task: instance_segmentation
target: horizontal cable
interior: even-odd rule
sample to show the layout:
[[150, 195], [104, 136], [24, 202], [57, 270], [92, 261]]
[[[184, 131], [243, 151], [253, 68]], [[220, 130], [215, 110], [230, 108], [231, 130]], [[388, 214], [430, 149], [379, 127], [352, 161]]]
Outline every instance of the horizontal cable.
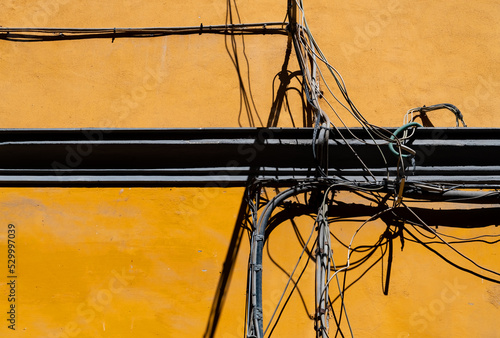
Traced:
[[81, 39], [90, 38], [112, 38], [137, 37], [153, 37], [171, 35], [208, 34], [236, 35], [251, 34], [273, 34], [288, 35], [287, 24], [282, 22], [270, 22], [268, 23], [234, 24], [224, 25], [215, 25], [203, 26], [205, 25], [186, 27], [157, 27], [135, 28], [26, 28], [0, 27], [0, 39], [18, 41], [41, 41]]

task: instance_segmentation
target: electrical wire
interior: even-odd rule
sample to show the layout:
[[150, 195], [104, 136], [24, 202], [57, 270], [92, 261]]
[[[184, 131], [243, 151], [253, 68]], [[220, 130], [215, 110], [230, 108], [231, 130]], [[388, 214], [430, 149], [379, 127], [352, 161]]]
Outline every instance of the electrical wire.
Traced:
[[[292, 295], [296, 288], [297, 289], [298, 289], [297, 285], [306, 270], [307, 267], [310, 260], [308, 259], [305, 264], [298, 278], [296, 283], [294, 283], [294, 287], [293, 287], [279, 313], [277, 318], [270, 332], [268, 337], [271, 337], [273, 332], [277, 325]], [[317, 241], [316, 240], [311, 249], [312, 250], [313, 250], [315, 245], [316, 245]]]
[[[300, 263], [310, 241], [314, 233], [316, 222], [313, 226], [307, 241], [306, 242], [292, 271], [287, 281], [282, 294], [281, 295], [279, 300], [264, 331], [264, 335], [265, 335], [270, 326], [277, 311], [285, 295], [287, 290], [290, 283], [293, 279], [293, 276]], [[296, 285], [295, 282], [294, 285]]]
[[[442, 242], [453, 251], [463, 258], [465, 259], [480, 269], [486, 271], [495, 275], [500, 276], [500, 273], [482, 266], [477, 263], [467, 256], [459, 251], [455, 248], [449, 243], [445, 240], [435, 231], [422, 220], [411, 208], [407, 206], [403, 203], [403, 206], [415, 216], [419, 221], [424, 226], [430, 231]], [[495, 282], [500, 283], [500, 280], [494, 280]], [[494, 279], [489, 278], [489, 280], [493, 280]]]
[[47, 41], [66, 40], [85, 39], [108, 38], [145, 38], [174, 35], [212, 34], [229, 35], [288, 35], [285, 24], [281, 22], [266, 22], [264, 23], [252, 23], [248, 24], [238, 23], [233, 23], [221, 25], [211, 25], [205, 26], [201, 23], [200, 26], [174, 27], [154, 27], [132, 28], [31, 28], [9, 27], [0, 27], [0, 39], [15, 41]]
[[[429, 111], [444, 108], [454, 112], [458, 128], [460, 120], [466, 126], [460, 111], [454, 105], [444, 104], [409, 109], [406, 113], [403, 126], [394, 132], [370, 123], [360, 112], [349, 95], [345, 81], [340, 73], [327, 59], [312, 34], [307, 21], [302, 0], [288, 0], [289, 7], [283, 22], [243, 24], [235, 0], [226, 0], [226, 21], [224, 25], [180, 27], [112, 28], [12, 28], [0, 27], [0, 39], [24, 42], [108, 38], [148, 38], [170, 35], [215, 34], [225, 35], [225, 46], [232, 63], [237, 72], [240, 92], [240, 111], [238, 117], [239, 125], [242, 111], [246, 110], [249, 126], [263, 125], [253, 98], [250, 74], [250, 63], [246, 53], [244, 35], [286, 35], [292, 40], [303, 81], [298, 78], [298, 72], [291, 73], [285, 68], [285, 74], [298, 80], [301, 89], [287, 87], [284, 91], [284, 109], [288, 111], [293, 125], [295, 125], [288, 101], [288, 90], [299, 92], [304, 113], [304, 124], [309, 123], [305, 112], [310, 109], [313, 129], [312, 142], [312, 152], [317, 171], [317, 177], [305, 180], [291, 189], [281, 192], [277, 189], [275, 198], [270, 199], [265, 189], [255, 189], [255, 196], [248, 199], [248, 216], [244, 221], [244, 227], [248, 232], [250, 243], [250, 253], [248, 265], [245, 330], [245, 335], [263, 338], [272, 324], [271, 337], [293, 293], [313, 256], [312, 251], [315, 246], [321, 247], [324, 252], [323, 258], [316, 256], [319, 275], [317, 282], [317, 305], [327, 303], [326, 311], [331, 308], [337, 326], [336, 337], [339, 331], [342, 337], [341, 322], [344, 313], [352, 337], [354, 333], [345, 308], [345, 292], [376, 264], [383, 259], [387, 252], [391, 260], [393, 238], [380, 237], [374, 245], [353, 247], [354, 240], [366, 224], [388, 214], [404, 224], [410, 224], [417, 234], [431, 241], [423, 242], [411, 229], [402, 225], [398, 230], [402, 240], [406, 239], [419, 243], [452, 265], [464, 271], [496, 283], [500, 283], [498, 278], [489, 277], [461, 266], [431, 247], [431, 243], [444, 245], [482, 271], [499, 276], [498, 272], [480, 265], [451, 245], [469, 242], [498, 243], [500, 240], [488, 241], [482, 239], [499, 235], [487, 235], [465, 238], [448, 235], [431, 228], [403, 201], [404, 192], [408, 187], [403, 151], [409, 149], [402, 143], [414, 136], [415, 130], [410, 134], [405, 128], [415, 124], [415, 111], [423, 114]], [[318, 192], [325, 190], [309, 236], [305, 242], [295, 224], [294, 230], [303, 249], [290, 275], [275, 262], [269, 253], [269, 242], [266, 247], [270, 258], [289, 278], [267, 325], [263, 331], [262, 297], [261, 254], [265, 239], [266, 225], [275, 209], [282, 206], [283, 200], [303, 192], [305, 198], [310, 191]], [[325, 209], [328, 203], [328, 194], [333, 190], [342, 188], [353, 191], [356, 195], [379, 205], [382, 209], [367, 219], [357, 228], [348, 244], [341, 242], [330, 229], [329, 224], [346, 219], [341, 217], [327, 217]], [[324, 151], [328, 146], [329, 136], [332, 132], [337, 134], [359, 162], [361, 167], [371, 178], [365, 177], [366, 185], [340, 178], [334, 180], [328, 173], [328, 160]], [[386, 170], [386, 183], [379, 183], [364, 159], [357, 153], [352, 145], [322, 107], [320, 101], [325, 103], [327, 108], [354, 139], [362, 144], [376, 147]], [[411, 188], [419, 190], [432, 189], [441, 195], [449, 191], [455, 191], [464, 186], [455, 186], [445, 189], [446, 184], [438, 182], [428, 183], [414, 182]], [[367, 263], [373, 256], [380, 246], [382, 255], [351, 284], [346, 286], [347, 273]], [[334, 261], [331, 237], [335, 238], [347, 251], [346, 264], [338, 264]], [[381, 149], [382, 145], [389, 145], [397, 157], [396, 177], [391, 180], [388, 160]], [[498, 197], [500, 193], [496, 192], [446, 199], [447, 202], [471, 202], [486, 197]], [[348, 127], [345, 112], [368, 134], [368, 140], [361, 139]], [[321, 325], [320, 335], [328, 338], [328, 314], [315, 315], [316, 326]], [[416, 218], [418, 222], [401, 219], [395, 210], [401, 205]], [[308, 247], [320, 218], [321, 222], [320, 244], [317, 238], [310, 251]], [[335, 278], [339, 294], [332, 302], [329, 292], [330, 282]], [[292, 278], [305, 254], [307, 258], [305, 265], [296, 281]], [[341, 298], [339, 319], [335, 314], [333, 303]], [[382, 283], [384, 294], [388, 289], [390, 271], [388, 267], [386, 284]], [[300, 11], [300, 16], [292, 15], [292, 6]], [[294, 286], [282, 305], [290, 283]], [[336, 88], [328, 84], [327, 78], [333, 78]], [[396, 231], [387, 227], [392, 236], [397, 236]], [[343, 273], [343, 281], [340, 285], [338, 273]], [[237, 43], [236, 36], [241, 36], [241, 47]], [[385, 198], [379, 195], [383, 191], [389, 191]], [[243, 63], [239, 58], [240, 48], [244, 59]], [[320, 88], [320, 80], [326, 91], [326, 95]], [[392, 198], [392, 207], [385, 204]], [[354, 255], [363, 254], [361, 258], [354, 259]], [[398, 138], [398, 132], [404, 130], [404, 134]], [[444, 237], [456, 240], [448, 243]], [[274, 103], [274, 89], [275, 77], [272, 83]], [[246, 70], [246, 78], [242, 74], [242, 69]], [[404, 230], [410, 237], [402, 236]]]

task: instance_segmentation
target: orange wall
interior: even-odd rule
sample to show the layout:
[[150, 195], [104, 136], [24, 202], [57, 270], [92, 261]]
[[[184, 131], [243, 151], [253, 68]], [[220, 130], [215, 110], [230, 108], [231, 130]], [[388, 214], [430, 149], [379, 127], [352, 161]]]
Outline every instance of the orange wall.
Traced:
[[[17, 226], [18, 306], [17, 330], [13, 334], [2, 318], [0, 336], [53, 337], [152, 337], [202, 336], [244, 189], [138, 189], [113, 189], [1, 189], [0, 266], [6, 267], [6, 238], [9, 222]], [[1, 128], [150, 127], [234, 127], [250, 125], [244, 112], [239, 122], [240, 93], [236, 73], [226, 50], [223, 36], [195, 35], [137, 39], [95, 40], [20, 43], [0, 40], [0, 124]], [[371, 123], [383, 126], [399, 126], [408, 108], [445, 102], [459, 106], [469, 127], [500, 127], [500, 46], [499, 5], [498, 1], [412, 2], [403, 0], [342, 2], [304, 1], [309, 26], [331, 64], [342, 73], [351, 97]], [[380, 264], [346, 293], [346, 307], [356, 337], [496, 337], [500, 303], [500, 287], [449, 267], [433, 254], [409, 242], [402, 253], [396, 248], [389, 297], [382, 294]], [[105, 1], [36, 1], [3, 1], [0, 5], [0, 24], [5, 27], [124, 27], [191, 26], [225, 23], [226, 1], [161, 1], [115, 0]], [[272, 99], [272, 79], [280, 71], [286, 46], [285, 36], [249, 36], [244, 39], [249, 65], [252, 93], [260, 119], [267, 121]], [[244, 238], [217, 334], [221, 337], [242, 337], [248, 245]], [[275, 335], [279, 337], [314, 337], [313, 323], [308, 319], [299, 299], [294, 296]], [[283, 21], [286, 1], [237, 1], [242, 22]], [[270, 252], [291, 271], [301, 249], [286, 223], [270, 237]], [[264, 309], [267, 317], [284, 283], [284, 275], [267, 259]], [[495, 246], [476, 244], [464, 247], [464, 251], [489, 268], [500, 270]], [[311, 313], [314, 276], [309, 268], [300, 287]], [[369, 224], [357, 240], [373, 243], [383, 230], [381, 224]], [[454, 115], [442, 111], [429, 114], [436, 126], [454, 126]], [[6, 268], [1, 275], [0, 313], [8, 311]], [[346, 222], [338, 225], [338, 235], [349, 240], [359, 223]], [[298, 127], [302, 124], [298, 97], [291, 95], [291, 113]], [[495, 232], [494, 228], [472, 232], [455, 230], [462, 237]], [[311, 230], [311, 219], [298, 219], [303, 235]], [[279, 126], [292, 126], [288, 114], [283, 113]], [[345, 259], [345, 252], [335, 247], [339, 262]], [[292, 71], [298, 68], [295, 60], [289, 65]], [[242, 39], [237, 39], [241, 59]], [[355, 124], [342, 113], [349, 126]], [[343, 200], [356, 200], [347, 193]]]

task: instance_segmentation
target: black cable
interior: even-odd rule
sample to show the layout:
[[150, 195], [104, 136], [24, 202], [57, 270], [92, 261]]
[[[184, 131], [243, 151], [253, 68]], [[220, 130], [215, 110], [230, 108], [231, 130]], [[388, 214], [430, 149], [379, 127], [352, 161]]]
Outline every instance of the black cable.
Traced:
[[[261, 126], [263, 126], [263, 124], [258, 113], [253, 97], [250, 82], [250, 74], [248, 56], [247, 58], [245, 44], [243, 35], [242, 38], [243, 56], [247, 66], [247, 82], [249, 87], [247, 92], [241, 72], [241, 68], [238, 53], [238, 46], [234, 35], [230, 35], [231, 52], [229, 48], [227, 39], [228, 34], [225, 35], [225, 44], [226, 50], [236, 70], [239, 82], [240, 96], [240, 105], [238, 117], [238, 122], [241, 128], [241, 114], [244, 105], [246, 112], [250, 127], [256, 127], [252, 110], [252, 104]], [[227, 0], [226, 5], [226, 26], [234, 26], [232, 3], [231, 0]], [[234, 3], [237, 18], [240, 22], [240, 18], [236, 2]]]
[[492, 282], [500, 284], [500, 280], [488, 277], [476, 272], [461, 266], [453, 262], [438, 252], [422, 241], [420, 240], [405, 228], [403, 229], [416, 241], [435, 254], [449, 264], [460, 270], [461, 270], [475, 276]]
[[[306, 263], [299, 276], [297, 279], [297, 281], [291, 291], [283, 305], [277, 318], [270, 332], [268, 337], [271, 337], [272, 334], [280, 319], [282, 314], [296, 287], [307, 267], [310, 260], [308, 259], [307, 258]], [[315, 245], [316, 245], [316, 241], [315, 241], [311, 250], [313, 250]]]
[[[269, 247], [269, 243], [270, 237], [266, 242], [266, 249], [268, 256], [272, 263], [282, 271], [291, 281], [294, 285], [294, 288], [297, 284], [299, 280], [295, 281], [294, 280], [290, 275], [280, 264], [276, 262], [272, 256], [271, 256]], [[300, 297], [307, 315], [310, 319], [312, 317], [311, 316], [307, 307], [307, 305], [303, 296], [302, 293], [299, 288], [297, 288]]]
[[[349, 289], [363, 277], [380, 261], [382, 260], [385, 255], [387, 251], [387, 245], [385, 245], [385, 251], [383, 251], [382, 255], [374, 262], [357, 278], [351, 283], [347, 286], [344, 285], [343, 288], [342, 292], [344, 293]], [[332, 310], [334, 313], [333, 304], [340, 297], [339, 293], [332, 301], [330, 298], [330, 307]], [[340, 328], [340, 323], [338, 323], [338, 328], [337, 332], [335, 336], [336, 337], [340, 330], [341, 335], [343, 336], [342, 332]]]
[[[134, 28], [32, 28], [0, 27], [0, 39], [11, 41], [23, 42], [42, 41], [78, 40], [85, 39], [101, 39], [132, 38], [148, 38], [175, 35], [213, 34], [224, 35], [271, 35], [276, 34], [283, 35], [287, 35], [285, 24], [278, 22], [266, 22], [268, 23], [236, 24], [215, 25], [205, 26], [177, 27], [156, 27]], [[202, 31], [199, 27], [203, 27]]]

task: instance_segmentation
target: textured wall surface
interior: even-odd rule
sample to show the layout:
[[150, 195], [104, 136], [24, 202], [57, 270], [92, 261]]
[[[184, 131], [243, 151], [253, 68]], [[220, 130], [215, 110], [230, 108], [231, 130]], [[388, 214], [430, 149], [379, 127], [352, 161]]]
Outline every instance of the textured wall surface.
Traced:
[[[243, 189], [203, 188], [124, 189], [0, 189], [0, 320], [0, 336], [53, 337], [201, 337], [205, 330], [214, 294], [240, 206]], [[286, 36], [248, 36], [235, 38], [245, 89], [250, 99], [252, 120], [244, 109], [236, 70], [227, 52], [232, 42], [221, 35], [193, 35], [132, 39], [93, 39], [68, 41], [20, 42], [0, 40], [0, 128], [165, 127], [239, 127], [266, 125], [273, 98], [273, 78], [281, 70], [287, 42]], [[310, 29], [330, 63], [342, 73], [351, 97], [365, 117], [375, 125], [396, 127], [402, 125], [403, 115], [409, 108], [446, 102], [457, 105], [471, 127], [500, 127], [500, 2], [495, 0], [461, 1], [350, 1], [304, 0], [304, 7]], [[380, 262], [347, 291], [344, 302], [355, 337], [499, 337], [500, 286], [459, 271], [416, 244], [407, 242], [401, 252], [397, 240], [389, 296], [382, 295], [382, 269]], [[129, 0], [90, 1], [61, 0], [21, 1], [11, 0], [0, 3], [0, 25], [4, 27], [156, 27], [214, 25], [226, 23], [226, 2], [222, 0], [149, 1]], [[248, 240], [244, 237], [216, 337], [243, 337]], [[273, 336], [280, 337], [314, 337], [313, 320], [314, 275], [311, 263], [299, 285], [307, 307], [297, 295], [293, 296]], [[288, 223], [277, 229], [268, 242], [271, 256], [290, 273], [302, 249]], [[241, 22], [282, 22], [286, 16], [286, 1], [236, 1]], [[7, 224], [16, 225], [17, 305], [16, 331], [8, 330]], [[267, 319], [277, 303], [287, 277], [266, 255], [264, 311]], [[481, 265], [499, 271], [498, 246], [472, 242], [459, 248]], [[278, 126], [303, 126], [299, 95], [290, 91], [290, 112], [282, 112]], [[380, 223], [369, 223], [356, 240], [359, 244], [376, 242], [385, 227]], [[360, 222], [336, 222], [332, 232], [348, 242]], [[454, 116], [445, 110], [428, 114], [435, 126], [446, 127], [455, 125]], [[495, 227], [476, 230], [454, 230], [451, 235], [466, 237], [496, 233]], [[296, 219], [303, 236], [307, 236], [314, 225], [309, 217]], [[443, 248], [444, 254], [470, 269], [475, 266]], [[339, 245], [334, 250], [337, 261], [345, 263], [346, 251]], [[351, 127], [356, 122], [339, 109], [340, 116]], [[362, 268], [347, 276], [348, 283], [358, 279]], [[288, 70], [299, 70], [293, 53]], [[347, 202], [357, 201], [355, 197], [345, 193], [341, 198]], [[342, 321], [343, 333], [349, 336], [346, 320]], [[327, 111], [335, 124], [340, 124], [332, 112]], [[436, 208], [456, 206], [432, 205]]]

